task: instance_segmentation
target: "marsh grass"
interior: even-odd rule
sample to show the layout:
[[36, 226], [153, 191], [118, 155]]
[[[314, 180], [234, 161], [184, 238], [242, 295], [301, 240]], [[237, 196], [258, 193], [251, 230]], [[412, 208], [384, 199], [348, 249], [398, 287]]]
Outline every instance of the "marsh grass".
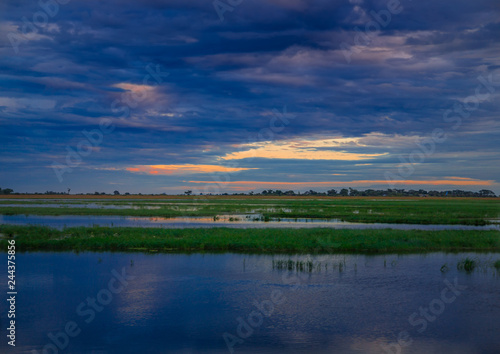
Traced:
[[300, 260], [294, 261], [289, 259], [287, 260], [272, 260], [272, 267], [273, 269], [293, 271], [302, 272], [311, 272], [314, 270], [321, 270], [321, 262], [315, 263], [311, 261], [298, 261]]
[[[281, 270], [293, 271], [298, 272], [310, 272], [308, 273], [316, 272], [320, 272], [323, 268], [326, 272], [329, 267], [329, 262], [321, 262], [317, 261], [315, 262], [311, 260], [304, 261], [288, 259], [283, 260], [272, 260], [272, 269]], [[331, 269], [336, 269], [340, 272], [344, 271], [345, 267], [345, 259], [344, 262], [335, 262], [331, 265]]]
[[486, 273], [489, 271], [487, 270], [493, 268], [497, 271], [500, 271], [500, 260], [494, 261], [490, 260], [481, 260], [474, 258], [466, 257], [457, 263], [457, 270], [465, 271], [469, 273], [479, 269]]
[[[0, 234], [15, 238], [17, 251], [42, 250], [57, 250], [128, 251], [187, 252], [204, 251], [222, 251], [260, 253], [315, 253], [319, 254], [348, 253], [392, 253], [446, 251], [500, 251], [499, 231], [447, 231], [398, 230], [388, 229], [366, 230], [344, 229], [334, 230], [322, 228], [300, 229], [235, 229], [227, 228], [181, 229], [97, 227], [90, 228], [78, 227], [59, 230], [38, 226], [26, 226], [0, 225]], [[7, 249], [7, 239], [0, 239], [0, 246], [3, 250]]]
[[498, 261], [494, 262], [493, 266], [499, 271], [500, 271], [500, 260], [496, 260]]
[[467, 272], [471, 272], [475, 269], [477, 265], [477, 261], [468, 257], [466, 257], [466, 258], [459, 262], [458, 261], [457, 268], [459, 270], [463, 270]]
[[[500, 214], [500, 198], [409, 198], [404, 200], [361, 198], [296, 198], [292, 199], [282, 198], [269, 199], [265, 198], [213, 198], [198, 200], [194, 197], [190, 199], [166, 199], [150, 198], [146, 200], [120, 199], [102, 199], [97, 203], [111, 205], [120, 205], [143, 206], [138, 209], [104, 209], [52, 207], [45, 208], [37, 207], [2, 207], [2, 203], [17, 204], [17, 202], [0, 200], [0, 214], [9, 215], [21, 214], [44, 215], [106, 215], [176, 217], [185, 216], [202, 216], [215, 217], [224, 215], [247, 214], [251, 211], [259, 221], [270, 221], [279, 218], [303, 218], [336, 219], [350, 222], [383, 223], [434, 224], [450, 224], [483, 225], [491, 223], [487, 220], [497, 218]], [[64, 199], [61, 203], [89, 202], [96, 203], [94, 200], [76, 199]], [[36, 204], [49, 203], [48, 200], [36, 199]], [[30, 200], [18, 203], [30, 205]], [[161, 207], [158, 209], [145, 209], [152, 206]]]

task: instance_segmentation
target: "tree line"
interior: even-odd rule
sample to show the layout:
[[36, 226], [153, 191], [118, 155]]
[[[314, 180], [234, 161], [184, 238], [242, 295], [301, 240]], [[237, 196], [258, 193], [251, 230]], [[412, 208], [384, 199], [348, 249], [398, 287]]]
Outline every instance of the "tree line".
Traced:
[[[422, 189], [416, 190], [395, 189], [377, 190], [373, 189], [359, 190], [352, 188], [343, 188], [339, 190], [331, 189], [324, 192], [318, 192], [313, 190], [309, 190], [305, 192], [296, 192], [292, 190], [283, 191], [278, 189], [275, 190], [271, 189], [264, 190], [260, 192], [236, 193], [222, 193], [216, 195], [243, 195], [256, 196], [260, 195], [265, 196], [321, 196], [358, 197], [362, 196], [377, 197], [497, 197], [495, 193], [491, 190], [483, 189], [477, 192], [460, 190], [434, 191], [435, 190], [427, 191]], [[32, 194], [32, 193], [15, 193], [12, 189], [8, 188], [4, 189], [0, 188], [0, 195], [9, 195]], [[33, 193], [34, 194], [57, 195], [69, 195], [71, 190], [69, 189], [65, 192], [47, 191], [44, 193]], [[85, 195], [121, 195], [119, 191], [115, 190], [112, 194], [107, 194], [103, 192], [86, 193]], [[185, 195], [194, 195], [193, 191], [189, 190], [182, 193]], [[166, 195], [166, 193], [158, 194], [147, 194], [137, 193], [136, 195]], [[130, 193], [125, 193], [122, 195], [134, 195]], [[79, 194], [84, 196], [84, 193]]]
[[319, 192], [311, 190], [301, 193], [300, 192], [296, 193], [292, 190], [286, 191], [268, 189], [254, 195], [282, 195], [295, 196], [299, 195], [320, 196], [354, 196], [352, 197], [365, 196], [380, 197], [384, 196], [391, 197], [401, 197], [405, 196], [420, 197], [443, 197], [447, 196], [452, 197], [496, 197], [495, 193], [490, 190], [483, 189], [477, 192], [460, 190], [434, 191], [436, 190], [427, 191], [422, 189], [416, 190], [395, 189], [377, 190], [373, 189], [359, 190], [352, 188], [343, 188], [338, 191], [334, 189], [331, 189], [325, 192]]

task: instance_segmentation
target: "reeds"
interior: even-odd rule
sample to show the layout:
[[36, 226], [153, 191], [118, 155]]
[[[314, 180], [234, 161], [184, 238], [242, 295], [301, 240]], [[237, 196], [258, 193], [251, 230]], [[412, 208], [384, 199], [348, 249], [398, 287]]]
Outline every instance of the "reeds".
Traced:
[[493, 266], [498, 270], [500, 271], [500, 260], [496, 260], [498, 261], [494, 262]]
[[[303, 261], [299, 260], [286, 259], [282, 260], [272, 260], [272, 269], [293, 271], [300, 272], [319, 272], [323, 269], [328, 271], [329, 263], [327, 262], [315, 262], [311, 260]], [[331, 266], [332, 269], [338, 269], [339, 272], [343, 272], [346, 267], [345, 257], [344, 260], [337, 262], [333, 262]]]
[[272, 260], [272, 267], [273, 269], [293, 271], [302, 272], [306, 271], [311, 272], [316, 269], [319, 270], [321, 267], [321, 263], [314, 264], [312, 261], [298, 261], [300, 260], [294, 261], [290, 259], [288, 260]]
[[467, 257], [459, 262], [458, 261], [457, 268], [459, 270], [463, 270], [467, 272], [471, 272], [477, 267], [478, 263], [477, 261], [471, 258]]

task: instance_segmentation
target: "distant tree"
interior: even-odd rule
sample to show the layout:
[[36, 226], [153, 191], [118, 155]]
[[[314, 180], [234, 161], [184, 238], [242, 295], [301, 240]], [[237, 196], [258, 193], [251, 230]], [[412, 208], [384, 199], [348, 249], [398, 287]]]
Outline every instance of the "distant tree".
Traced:
[[349, 190], [345, 188], [341, 189], [341, 190], [339, 194], [342, 196], [348, 196], [349, 194]]
[[337, 191], [334, 189], [330, 189], [332, 190], [328, 190], [327, 193], [328, 196], [333, 196], [337, 195]]
[[71, 190], [69, 187], [67, 190], [68, 191], [67, 194], [69, 195]]
[[493, 191], [484, 189], [479, 191], [479, 196], [482, 197], [496, 197], [495, 193]]
[[115, 195], [120, 195], [120, 192], [117, 190], [116, 190], [112, 193]]
[[94, 194], [95, 195], [99, 195], [100, 193], [96, 191]]
[[9, 188], [7, 188], [2, 190], [0, 188], [1, 194], [5, 194], [8, 195], [14, 192], [13, 191], [13, 190]]
[[361, 193], [357, 190], [352, 188], [349, 188], [349, 196], [359, 196], [360, 194]]
[[186, 191], [185, 190], [184, 194], [189, 196], [190, 195], [192, 194], [192, 191], [190, 190]]

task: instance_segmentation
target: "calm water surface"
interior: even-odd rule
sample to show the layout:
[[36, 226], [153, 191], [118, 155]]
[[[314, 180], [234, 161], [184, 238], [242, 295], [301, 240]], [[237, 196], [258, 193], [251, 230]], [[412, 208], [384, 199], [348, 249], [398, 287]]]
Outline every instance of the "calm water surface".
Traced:
[[0, 224], [25, 225], [42, 225], [59, 229], [82, 226], [87, 227], [97, 226], [118, 227], [148, 227], [171, 228], [203, 228], [218, 227], [241, 228], [312, 228], [319, 227], [341, 229], [374, 229], [427, 230], [500, 230], [500, 224], [480, 226], [456, 225], [434, 225], [379, 223], [354, 223], [341, 221], [337, 219], [329, 219], [280, 218], [278, 222], [271, 217], [271, 221], [253, 220], [257, 215], [246, 215], [222, 216], [216, 221], [211, 217], [176, 217], [172, 218], [154, 217], [114, 216], [97, 216], [91, 215], [87, 216], [73, 215], [50, 216], [44, 215], [0, 215]]
[[101, 209], [149, 209], [160, 209], [160, 206], [136, 205], [127, 205], [129, 204], [121, 205], [108, 204], [88, 203], [81, 204], [75, 203], [63, 203], [51, 204], [48, 203], [44, 204], [0, 204], [0, 207], [15, 207], [30, 208], [34, 207], [39, 208], [78, 208]]
[[[389, 345], [396, 354], [398, 336], [405, 338], [403, 353], [499, 353], [500, 346], [500, 278], [494, 268], [486, 267], [469, 274], [456, 270], [456, 264], [467, 254], [387, 255], [383, 256], [337, 255], [308, 257], [230, 254], [181, 254], [73, 253], [39, 253], [17, 254], [17, 345], [14, 351], [7, 348], [5, 337], [6, 301], [0, 302], [3, 333], [0, 342], [0, 352], [30, 353], [34, 349], [41, 353], [44, 346], [48, 349], [52, 343], [48, 336], [60, 333], [69, 321], [74, 321], [81, 332], [69, 340], [63, 353], [229, 353], [225, 337], [235, 353], [384, 353], [383, 347]], [[311, 272], [301, 272], [273, 269], [273, 260], [313, 260], [320, 267]], [[500, 259], [498, 254], [468, 254], [484, 263]], [[6, 266], [0, 268], [0, 277], [7, 279]], [[118, 280], [115, 271], [132, 279]], [[0, 292], [6, 293], [6, 282], [1, 281]], [[439, 270], [446, 262], [450, 270], [444, 273]], [[449, 290], [455, 282], [459, 289]]]

